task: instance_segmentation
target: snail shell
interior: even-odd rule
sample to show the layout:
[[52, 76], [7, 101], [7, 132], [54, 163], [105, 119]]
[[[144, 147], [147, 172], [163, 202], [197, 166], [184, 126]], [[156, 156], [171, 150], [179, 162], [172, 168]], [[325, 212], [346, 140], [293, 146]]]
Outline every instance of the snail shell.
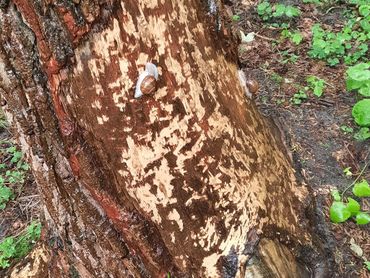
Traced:
[[157, 90], [158, 71], [157, 67], [153, 64], [151, 63], [147, 63], [145, 69], [145, 71], [140, 74], [136, 85], [134, 98], [139, 98], [144, 95], [148, 95], [153, 93]]
[[246, 84], [248, 89], [250, 93], [254, 94], [258, 91], [259, 87], [259, 85], [257, 81], [252, 79], [251, 80], [247, 80]]
[[140, 89], [143, 94], [146, 95], [150, 94], [155, 92], [157, 88], [157, 82], [156, 78], [152, 75], [147, 75], [143, 80], [140, 85]]

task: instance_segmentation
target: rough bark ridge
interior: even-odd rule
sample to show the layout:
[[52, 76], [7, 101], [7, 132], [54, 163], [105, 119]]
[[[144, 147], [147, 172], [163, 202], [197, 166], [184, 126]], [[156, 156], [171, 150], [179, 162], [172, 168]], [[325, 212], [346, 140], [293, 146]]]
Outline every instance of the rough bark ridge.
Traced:
[[[0, 9], [0, 90], [7, 103], [5, 108], [18, 132], [20, 141], [29, 158], [44, 201], [46, 219], [55, 250], [49, 271], [49, 277], [62, 277], [77, 273], [82, 277], [162, 277], [169, 272], [176, 277], [231, 277], [243, 275], [246, 262], [254, 252], [260, 237], [276, 238], [294, 248], [311, 244], [310, 233], [301, 218], [306, 189], [297, 184], [293, 171], [281, 145], [248, 99], [239, 81], [235, 62], [225, 45], [220, 43], [219, 35], [224, 34], [222, 25], [210, 25], [201, 4], [197, 1], [138, 0], [132, 1], [57, 0], [51, 1], [1, 0]], [[159, 88], [154, 96], [133, 99], [135, 81], [148, 60], [158, 65], [160, 72]], [[218, 10], [211, 3], [208, 18]], [[275, 250], [269, 242], [264, 242], [265, 250]], [[275, 257], [280, 257], [284, 249], [278, 248]]]

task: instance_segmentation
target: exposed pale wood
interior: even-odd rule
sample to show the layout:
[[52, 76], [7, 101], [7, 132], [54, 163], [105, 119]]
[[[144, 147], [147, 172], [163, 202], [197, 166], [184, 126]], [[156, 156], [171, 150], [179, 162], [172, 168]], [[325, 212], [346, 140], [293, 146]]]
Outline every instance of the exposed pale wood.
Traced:
[[[311, 232], [304, 219], [304, 210], [308, 200], [306, 188], [298, 183], [279, 137], [257, 111], [240, 82], [232, 45], [225, 43], [224, 36], [228, 34], [223, 25], [211, 24], [220, 14], [213, 10], [206, 12], [200, 1], [75, 1], [40, 1], [14, 0], [0, 10], [0, 86], [7, 103], [5, 109], [12, 118], [24, 151], [28, 156], [43, 199], [49, 235], [55, 242], [52, 263], [62, 278], [74, 270], [82, 277], [163, 277], [169, 272], [175, 277], [242, 277], [248, 259], [256, 249], [260, 238], [277, 239], [295, 250], [289, 261], [295, 266], [294, 258], [302, 246], [314, 249]], [[156, 94], [138, 99], [133, 98], [136, 81], [148, 60], [158, 65], [160, 77]], [[289, 270], [277, 261], [271, 268], [282, 275]], [[288, 250], [275, 245], [260, 250]], [[265, 256], [278, 259], [276, 253]]]

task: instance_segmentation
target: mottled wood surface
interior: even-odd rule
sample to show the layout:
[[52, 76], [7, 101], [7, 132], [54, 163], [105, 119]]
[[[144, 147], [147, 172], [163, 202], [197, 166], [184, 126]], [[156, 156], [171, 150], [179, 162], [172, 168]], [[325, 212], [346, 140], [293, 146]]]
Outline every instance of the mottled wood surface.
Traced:
[[[49, 274], [67, 275], [74, 271], [85, 277], [163, 277], [169, 272], [175, 277], [241, 277], [245, 263], [254, 251], [260, 237], [276, 238], [291, 247], [310, 246], [311, 237], [302, 215], [306, 200], [306, 188], [297, 183], [292, 168], [282, 145], [248, 98], [240, 82], [232, 46], [225, 43], [224, 37], [229, 35], [225, 26], [211, 23], [220, 21], [218, 10], [209, 9], [196, 1], [92, 1], [37, 1], [16, 0], [0, 2], [0, 93], [7, 102], [5, 109], [17, 132], [24, 151], [28, 156], [43, 198], [49, 233], [46, 238], [53, 239], [52, 246], [61, 260], [55, 260]], [[148, 61], [155, 63], [160, 71], [157, 93], [138, 99], [133, 98], [136, 80]]]

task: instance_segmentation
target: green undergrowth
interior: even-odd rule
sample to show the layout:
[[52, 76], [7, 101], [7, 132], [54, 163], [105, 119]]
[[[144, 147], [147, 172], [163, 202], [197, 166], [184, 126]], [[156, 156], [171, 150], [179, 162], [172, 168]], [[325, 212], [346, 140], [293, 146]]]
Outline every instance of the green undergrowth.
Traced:
[[[24, 161], [22, 152], [18, 148], [11, 140], [0, 140], [0, 192], [0, 212], [3, 212], [6, 208], [10, 201], [14, 200], [16, 203], [16, 197], [21, 193], [29, 168], [28, 164]], [[0, 243], [0, 268], [8, 268], [12, 262], [25, 256], [31, 249], [35, 242], [40, 236], [41, 225], [37, 222], [32, 222], [27, 228], [17, 235], [4, 238]], [[7, 136], [7, 132], [8, 124], [2, 111], [0, 111], [0, 127], [1, 135], [5, 137]]]
[[1, 146], [0, 151], [2, 159], [2, 163], [0, 163], [0, 210], [4, 209], [9, 201], [15, 197], [14, 189], [22, 187], [25, 180], [25, 177], [29, 168], [28, 164], [24, 162], [22, 152], [18, 150], [16, 146], [10, 141], [1, 141], [0, 146]]
[[[303, 0], [297, 3], [289, 5], [284, 1], [274, 1], [262, 0], [257, 3], [256, 10], [264, 29], [268, 35], [273, 49], [276, 54], [271, 54], [280, 65], [275, 67], [278, 72], [283, 72], [283, 77], [273, 71], [271, 78], [282, 88], [288, 87], [290, 92], [294, 90], [289, 102], [294, 105], [301, 105], [306, 102], [330, 103], [330, 99], [326, 100], [322, 99], [327, 95], [327, 91], [338, 92], [335, 83], [339, 81], [346, 85], [346, 89], [343, 93], [352, 96], [355, 103], [352, 108], [351, 114], [353, 122], [340, 125], [340, 131], [356, 140], [362, 141], [370, 139], [370, 50], [370, 0]], [[350, 220], [360, 226], [370, 224], [370, 213], [366, 204], [370, 194], [369, 181], [365, 179], [364, 171], [368, 169], [368, 162], [361, 173], [352, 174], [349, 168], [345, 169], [345, 175], [357, 178], [341, 193], [336, 190], [332, 192], [333, 201], [329, 210], [330, 220], [334, 223], [342, 223]], [[304, 68], [307, 64], [315, 65], [313, 71], [304, 76], [294, 77], [289, 74], [290, 66], [296, 64]], [[328, 72], [335, 72], [344, 73], [342, 77], [335, 76], [332, 80]], [[370, 268], [370, 262], [363, 257], [365, 267]], [[284, 95], [278, 99], [277, 103], [285, 102]], [[271, 72], [267, 65], [264, 70]], [[288, 74], [284, 76], [286, 70]]]
[[13, 236], [7, 237], [0, 243], [0, 268], [6, 268], [10, 266], [13, 261], [22, 258], [28, 254], [37, 240], [40, 238], [41, 230], [41, 224], [37, 222], [32, 222], [28, 227], [17, 236]]

